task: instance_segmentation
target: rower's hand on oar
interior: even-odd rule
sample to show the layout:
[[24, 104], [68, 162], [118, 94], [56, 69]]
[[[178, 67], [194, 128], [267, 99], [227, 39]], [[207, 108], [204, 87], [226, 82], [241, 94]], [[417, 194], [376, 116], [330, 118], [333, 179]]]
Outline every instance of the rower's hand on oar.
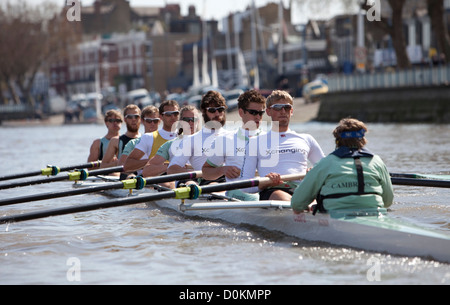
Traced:
[[264, 187], [272, 187], [277, 186], [285, 182], [281, 179], [281, 175], [278, 173], [270, 173], [265, 176], [271, 180], [268, 185], [267, 183]]
[[224, 166], [223, 169], [223, 173], [226, 178], [230, 179], [234, 179], [239, 178], [241, 173], [240, 169], [234, 166]]

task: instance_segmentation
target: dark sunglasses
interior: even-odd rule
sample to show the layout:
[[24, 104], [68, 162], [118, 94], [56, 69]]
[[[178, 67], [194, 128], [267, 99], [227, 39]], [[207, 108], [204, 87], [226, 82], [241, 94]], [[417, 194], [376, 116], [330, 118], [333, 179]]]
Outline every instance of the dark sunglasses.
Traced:
[[290, 111], [292, 109], [292, 105], [288, 104], [275, 104], [271, 106], [270, 107], [270, 108], [276, 111], [281, 111], [283, 109], [286, 111]]
[[193, 117], [184, 117], [182, 118], [181, 119], [181, 120], [189, 123], [190, 122], [196, 122], [197, 120], [197, 118]]
[[122, 123], [122, 120], [120, 119], [107, 119], [106, 122], [113, 123]]
[[144, 121], [148, 123], [153, 123], [158, 124], [160, 120], [159, 118], [144, 118]]
[[129, 114], [124, 117], [127, 119], [136, 119], [140, 118], [140, 115], [134, 114]]
[[173, 116], [171, 115], [177, 116], [181, 113], [178, 111], [165, 111], [167, 112], [163, 112], [162, 114], [168, 116]]
[[260, 111], [251, 109], [242, 108], [242, 109], [250, 114], [255, 116], [258, 115], [263, 116], [263, 115], [265, 112], [265, 110]]
[[223, 106], [219, 106], [221, 107], [208, 107], [207, 110], [209, 113], [215, 113], [217, 110], [220, 114], [221, 113], [225, 111], [225, 107]]

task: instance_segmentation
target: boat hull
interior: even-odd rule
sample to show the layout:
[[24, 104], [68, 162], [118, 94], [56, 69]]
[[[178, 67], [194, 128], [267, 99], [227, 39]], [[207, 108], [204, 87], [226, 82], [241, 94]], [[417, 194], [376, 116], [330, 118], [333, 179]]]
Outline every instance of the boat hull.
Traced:
[[[278, 201], [239, 202], [238, 203], [221, 200], [208, 201], [203, 198], [195, 200], [187, 200], [181, 205], [182, 200], [172, 199], [159, 200], [147, 204], [154, 204], [161, 208], [168, 208], [183, 213], [188, 216], [196, 216], [224, 221], [238, 225], [244, 224], [260, 227], [271, 231], [275, 231], [304, 240], [321, 242], [364, 250], [403, 256], [427, 258], [446, 263], [450, 263], [450, 235], [417, 226], [377, 211], [370, 213], [358, 211], [335, 212], [327, 214], [316, 214], [308, 213], [294, 214], [289, 203]], [[130, 191], [123, 189], [105, 191], [109, 196], [118, 197], [125, 197], [130, 195]], [[133, 196], [156, 191], [145, 187], [145, 189], [131, 192]]]
[[[376, 216], [350, 216], [331, 214], [318, 214], [314, 216], [310, 213], [295, 214], [281, 202], [273, 202], [267, 203], [276, 208], [231, 208], [234, 204], [227, 202], [221, 202], [201, 203], [201, 205], [211, 206], [207, 209], [188, 210], [190, 205], [195, 207], [196, 203], [187, 199], [184, 207], [180, 206], [181, 200], [169, 199], [154, 202], [159, 207], [172, 209], [190, 216], [198, 216], [210, 219], [216, 219], [239, 225], [244, 224], [260, 227], [272, 231], [276, 231], [291, 236], [310, 241], [326, 242], [335, 245], [389, 254], [432, 259], [442, 262], [450, 263], [450, 236], [445, 234], [421, 228], [381, 214]], [[216, 209], [217, 203], [223, 206]], [[230, 204], [230, 208], [223, 207]]]

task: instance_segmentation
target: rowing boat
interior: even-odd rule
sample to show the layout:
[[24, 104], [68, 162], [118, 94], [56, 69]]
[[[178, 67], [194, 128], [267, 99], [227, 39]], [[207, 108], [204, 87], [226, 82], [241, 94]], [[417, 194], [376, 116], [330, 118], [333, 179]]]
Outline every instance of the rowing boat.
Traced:
[[188, 216], [198, 216], [210, 219], [216, 219], [239, 225], [243, 224], [260, 227], [268, 230], [278, 232], [305, 240], [323, 242], [339, 246], [345, 246], [365, 250], [397, 255], [430, 258], [438, 261], [450, 263], [450, 235], [422, 228], [389, 216], [386, 210], [360, 211], [341, 211], [314, 215], [308, 212], [297, 214], [293, 213], [289, 202], [278, 201], [236, 202], [221, 201], [213, 202], [206, 202], [187, 200], [183, 203], [175, 199], [166, 199], [146, 204], [154, 204], [161, 208], [167, 208], [178, 211]]
[[[198, 216], [204, 218], [224, 221], [232, 224], [257, 226], [270, 231], [274, 231], [305, 240], [320, 242], [324, 242], [335, 245], [389, 254], [432, 259], [442, 262], [450, 263], [450, 235], [445, 233], [423, 228], [401, 219], [383, 209], [371, 210], [355, 210], [335, 211], [325, 214], [314, 214], [307, 212], [294, 215], [289, 202], [277, 201], [259, 201], [233, 202], [225, 200], [211, 200], [211, 198], [201, 197], [195, 200], [164, 199], [146, 203], [147, 205], [171, 209], [189, 216]], [[115, 197], [121, 197], [129, 195], [129, 190], [119, 189], [107, 192]], [[133, 196], [138, 196], [157, 191], [149, 187], [138, 191], [134, 191]]]

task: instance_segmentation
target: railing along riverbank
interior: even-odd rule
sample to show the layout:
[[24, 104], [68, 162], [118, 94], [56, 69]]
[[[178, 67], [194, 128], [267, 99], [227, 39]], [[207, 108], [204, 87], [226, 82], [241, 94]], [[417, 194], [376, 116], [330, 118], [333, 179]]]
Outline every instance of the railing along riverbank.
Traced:
[[329, 76], [328, 81], [329, 93], [340, 92], [357, 91], [375, 89], [390, 88], [413, 87], [422, 87], [445, 86], [450, 84], [450, 65], [441, 65], [443, 66], [423, 67], [416, 67], [404, 70], [397, 70], [360, 74], [362, 73], [357, 73], [349, 75], [343, 74]]
[[34, 109], [31, 107], [27, 105], [23, 104], [18, 104], [20, 105], [0, 105], [0, 125], [2, 121], [11, 120], [23, 119], [30, 118], [34, 117]]
[[428, 68], [422, 67], [399, 71], [368, 74], [361, 74], [332, 76], [328, 78], [329, 93], [323, 96], [317, 119], [319, 121], [335, 122], [344, 117], [354, 117], [369, 122], [418, 123], [450, 123], [450, 65]]

